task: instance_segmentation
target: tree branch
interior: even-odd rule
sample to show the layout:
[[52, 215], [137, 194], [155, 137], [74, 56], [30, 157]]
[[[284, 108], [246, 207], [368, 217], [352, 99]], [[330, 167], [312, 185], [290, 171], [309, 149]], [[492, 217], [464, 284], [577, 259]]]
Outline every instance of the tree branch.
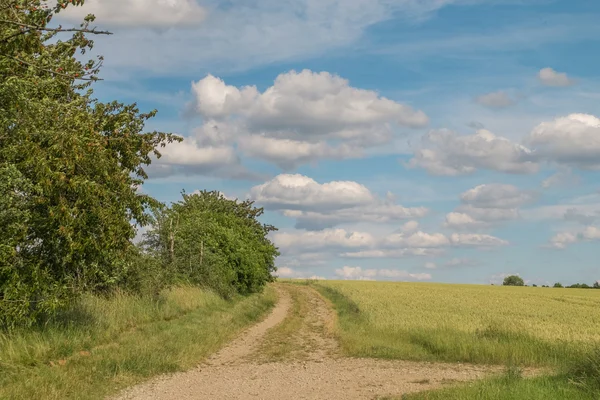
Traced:
[[2, 54], [0, 56], [12, 59], [23, 64], [39, 69], [39, 70], [54, 74], [72, 79], [82, 80], [89, 81], [104, 80], [99, 78], [88, 78], [84, 76], [78, 77], [44, 68], [34, 64], [23, 60], [16, 57]]
[[26, 29], [9, 36], [5, 38], [0, 39], [0, 43], [5, 43], [14, 38], [15, 37], [28, 33], [35, 30], [41, 31], [54, 32], [78, 32], [96, 34], [111, 35], [114, 33], [107, 31], [98, 31], [94, 28], [95, 29], [81, 28], [73, 28], [63, 29], [62, 27], [56, 28], [49, 28], [33, 25], [21, 23], [14, 21], [1, 19], [0, 23], [12, 24]]

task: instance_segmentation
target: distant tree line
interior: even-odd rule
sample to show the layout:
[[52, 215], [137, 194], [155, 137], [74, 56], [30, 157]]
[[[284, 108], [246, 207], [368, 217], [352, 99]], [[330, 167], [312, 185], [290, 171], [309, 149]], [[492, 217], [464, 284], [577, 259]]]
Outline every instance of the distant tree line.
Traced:
[[[520, 276], [516, 275], [511, 275], [504, 278], [503, 285], [506, 286], [527, 286], [524, 281]], [[593, 285], [588, 285], [584, 283], [578, 283], [565, 287], [570, 288], [593, 289], [600, 289], [600, 283], [597, 281], [592, 284]], [[557, 288], [563, 288], [564, 286], [560, 282], [556, 282], [552, 287]], [[541, 285], [541, 287], [549, 287], [551, 286], [545, 285]], [[533, 284], [532, 287], [536, 287], [539, 285]]]
[[[151, 163], [151, 156], [160, 157], [160, 148], [182, 139], [176, 135], [160, 132], [144, 132], [144, 124], [157, 113], [140, 113], [135, 104], [103, 103], [94, 98], [91, 86], [98, 78], [102, 57], [85, 62], [79, 59], [93, 48], [92, 35], [109, 34], [89, 26], [95, 19], [89, 14], [79, 27], [67, 28], [50, 25], [53, 17], [67, 7], [81, 6], [84, 0], [59, 0], [55, 3], [42, 0], [3, 0], [0, 9], [0, 328], [32, 324], [60, 309], [84, 293], [109, 294], [116, 289], [156, 295], [164, 287], [182, 282], [208, 287], [226, 297], [260, 291], [272, 277], [277, 249], [266, 237], [275, 227], [261, 224], [257, 218], [264, 212], [251, 203], [228, 200], [214, 191], [184, 196], [182, 201], [168, 207], [136, 189], [148, 178], [144, 168]], [[151, 227], [141, 247], [134, 245], [135, 225]]]

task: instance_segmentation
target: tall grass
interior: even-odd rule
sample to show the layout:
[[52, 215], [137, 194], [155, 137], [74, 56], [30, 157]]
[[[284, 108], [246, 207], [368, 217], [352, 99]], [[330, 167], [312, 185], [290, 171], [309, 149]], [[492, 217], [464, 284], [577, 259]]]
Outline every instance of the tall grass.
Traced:
[[345, 353], [352, 356], [408, 359], [417, 360], [521, 365], [526, 366], [560, 366], [582, 358], [596, 344], [600, 342], [600, 315], [597, 311], [600, 295], [598, 291], [570, 289], [566, 290], [539, 288], [515, 288], [483, 286], [370, 282], [347, 282], [325, 281], [313, 285], [333, 302], [339, 314], [338, 335]]
[[180, 287], [163, 292], [158, 298], [140, 297], [119, 293], [109, 298], [87, 296], [58, 316], [33, 329], [0, 334], [0, 399], [99, 399], [120, 389], [161, 373], [183, 370], [196, 364], [204, 357], [214, 351], [243, 328], [261, 317], [275, 303], [276, 294], [270, 287], [262, 294], [225, 301], [213, 293], [192, 287]]

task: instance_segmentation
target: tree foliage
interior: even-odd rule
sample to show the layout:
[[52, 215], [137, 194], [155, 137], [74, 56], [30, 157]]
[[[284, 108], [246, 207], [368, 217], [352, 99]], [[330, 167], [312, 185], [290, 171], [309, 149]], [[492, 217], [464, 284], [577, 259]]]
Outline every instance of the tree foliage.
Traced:
[[[0, 9], [0, 202], [0, 323], [34, 318], [36, 314], [56, 308], [73, 295], [82, 291], [106, 290], [117, 283], [126, 269], [127, 256], [131, 251], [135, 229], [131, 223], [144, 224], [148, 222], [147, 208], [158, 204], [150, 197], [135, 190], [147, 177], [142, 166], [150, 164], [152, 154], [161, 157], [158, 148], [180, 138], [170, 134], [159, 132], [142, 133], [146, 121], [157, 112], [140, 113], [135, 104], [102, 103], [95, 99], [90, 85], [96, 80], [102, 58], [81, 63], [76, 53], [84, 54], [94, 46], [88, 35], [104, 33], [88, 28], [94, 17], [89, 15], [79, 28], [49, 27], [53, 16], [69, 5], [81, 5], [81, 0], [59, 1], [56, 7], [48, 8], [42, 0], [2, 0]], [[70, 32], [67, 41], [61, 37], [66, 30]]]
[[503, 285], [506, 286], [524, 286], [524, 281], [520, 276], [516, 275], [511, 275], [504, 278]]
[[269, 232], [276, 230], [273, 226], [260, 223], [258, 219], [263, 213], [263, 209], [254, 207], [251, 201], [228, 200], [219, 192], [202, 191], [192, 194], [183, 193], [183, 199], [169, 207], [164, 207], [156, 210], [153, 227], [145, 236], [144, 244], [147, 251], [160, 259], [175, 280], [185, 280], [212, 288], [225, 297], [229, 297], [234, 293], [247, 294], [260, 291], [264, 285], [272, 279], [272, 274], [275, 270], [275, 259], [279, 254], [276, 248], [267, 237]]

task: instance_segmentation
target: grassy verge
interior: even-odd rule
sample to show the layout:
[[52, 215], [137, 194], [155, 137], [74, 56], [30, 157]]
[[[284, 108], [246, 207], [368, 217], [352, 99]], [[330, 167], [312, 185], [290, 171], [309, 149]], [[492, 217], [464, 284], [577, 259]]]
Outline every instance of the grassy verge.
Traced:
[[[534, 400], [600, 400], [600, 385], [598, 385], [598, 376], [594, 378], [585, 374], [581, 374], [574, 370], [552, 376], [542, 376], [528, 379], [524, 379], [517, 374], [508, 371], [504, 376], [487, 379], [444, 389], [423, 392], [402, 397], [396, 400], [461, 400], [470, 399], [493, 400], [519, 400], [523, 399]], [[586, 361], [583, 361], [580, 365], [586, 365]]]
[[276, 302], [276, 294], [271, 287], [262, 294], [226, 301], [212, 293], [196, 288], [183, 287], [167, 291], [158, 299], [143, 298], [119, 294], [111, 298], [85, 297], [74, 307], [42, 327], [31, 330], [0, 335], [0, 399], [99, 399], [159, 374], [184, 370], [193, 366], [209, 354], [215, 351], [245, 327], [263, 316]]

